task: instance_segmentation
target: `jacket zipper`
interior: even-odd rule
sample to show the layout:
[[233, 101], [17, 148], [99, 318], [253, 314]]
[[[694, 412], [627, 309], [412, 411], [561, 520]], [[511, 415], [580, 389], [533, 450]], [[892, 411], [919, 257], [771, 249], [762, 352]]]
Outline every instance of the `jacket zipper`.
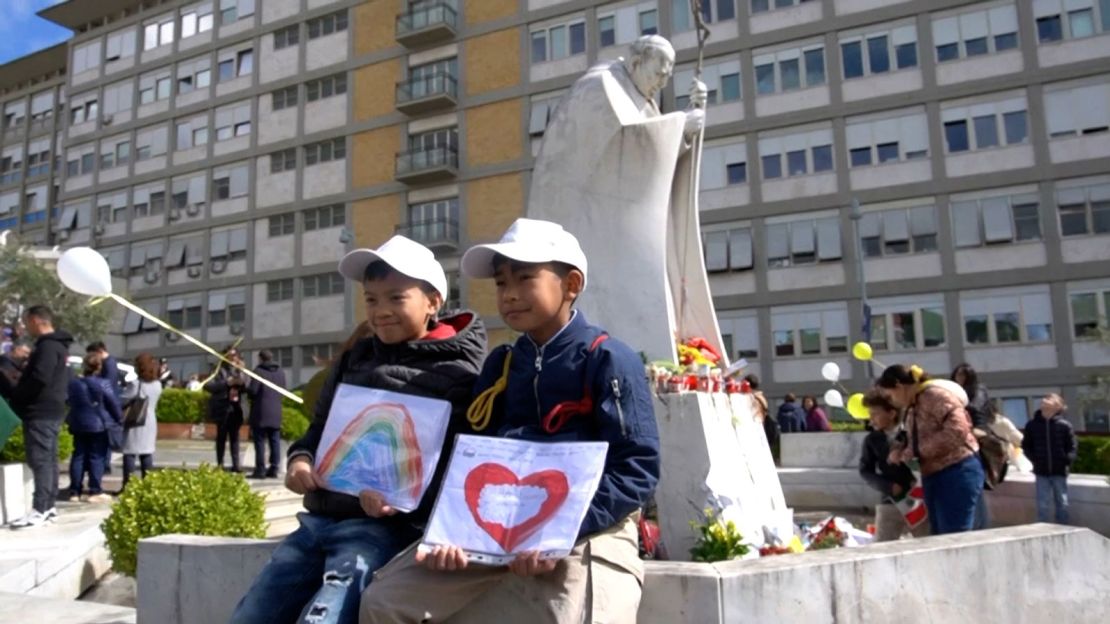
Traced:
[[539, 376], [542, 371], [543, 355], [544, 348], [532, 341], [532, 345], [536, 347], [537, 353], [534, 364], [536, 373], [533, 380], [533, 386], [534, 398], [536, 406], [538, 420], [542, 423], [543, 417], [538, 390]]
[[1049, 475], [1053, 475], [1052, 451], [1051, 432], [1050, 419], [1045, 418], [1046, 440], [1046, 446], [1048, 461], [1047, 471]]
[[627, 437], [625, 422], [621, 401], [621, 394], [619, 380], [615, 378], [611, 380], [611, 385], [615, 399], [615, 403], [621, 429], [622, 437]]

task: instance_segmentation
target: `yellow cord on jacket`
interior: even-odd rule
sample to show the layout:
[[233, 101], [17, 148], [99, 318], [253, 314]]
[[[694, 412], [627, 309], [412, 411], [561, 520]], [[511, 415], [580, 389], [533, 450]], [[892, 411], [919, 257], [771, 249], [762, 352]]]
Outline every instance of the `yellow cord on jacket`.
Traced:
[[474, 431], [482, 431], [488, 426], [492, 416], [494, 404], [497, 396], [505, 390], [507, 386], [511, 357], [511, 352], [506, 354], [501, 376], [492, 386], [478, 395], [467, 411], [467, 418]]

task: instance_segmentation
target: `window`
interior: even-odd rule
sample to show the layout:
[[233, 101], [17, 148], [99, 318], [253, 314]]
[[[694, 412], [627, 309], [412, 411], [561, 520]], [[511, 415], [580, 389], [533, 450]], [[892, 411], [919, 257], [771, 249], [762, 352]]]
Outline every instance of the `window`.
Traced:
[[176, 127], [176, 149], [180, 151], [191, 148], [206, 145], [208, 141], [207, 115], [203, 115], [194, 119], [178, 123]]
[[295, 214], [290, 213], [268, 217], [268, 236], [272, 238], [295, 234]]
[[1088, 80], [1076, 82], [1061, 83], [1047, 86], [1044, 93], [1046, 123], [1049, 136], [1053, 139], [1101, 134], [1110, 131], [1110, 107], [1089, 105], [1090, 103], [1110, 101], [1110, 80], [1101, 77], [1092, 82]]
[[318, 367], [332, 361], [335, 356], [335, 343], [323, 343], [321, 344], [305, 345], [301, 347], [303, 367]]
[[273, 50], [279, 50], [288, 47], [297, 45], [299, 42], [299, 23], [294, 25], [284, 28], [278, 30], [273, 33]]
[[[707, 104], [711, 106], [721, 103], [725, 103], [737, 101], [741, 99], [740, 63], [738, 59], [709, 60], [704, 67], [701, 79], [707, 88]], [[676, 85], [690, 85], [694, 79], [694, 69], [684, 69], [675, 73], [672, 82]], [[689, 96], [685, 94], [679, 94], [676, 88], [676, 109], [686, 109], [689, 104]]]
[[167, 306], [168, 322], [173, 326], [185, 329], [195, 329], [201, 327], [203, 317], [202, 296], [198, 294], [189, 296], [183, 299], [168, 299]]
[[933, 36], [937, 54], [937, 60], [942, 63], [963, 58], [971, 58], [1017, 48], [1018, 21], [1015, 5], [1009, 4], [988, 9], [982, 9], [934, 19], [932, 23]]
[[249, 75], [253, 70], [253, 49], [246, 49], [238, 52], [236, 56], [238, 69], [237, 74], [239, 76]]
[[248, 48], [240, 50], [229, 50], [221, 51], [218, 56], [218, 81], [224, 82], [251, 74], [253, 70], [253, 49]]
[[949, 154], [1025, 143], [1028, 139], [1028, 132], [1025, 97], [1022, 96], [1001, 101], [954, 107], [942, 108], [942, 117], [947, 150]]
[[340, 11], [307, 21], [308, 39], [310, 41], [318, 38], [347, 30], [348, 24], [348, 15], [346, 9]]
[[256, 0], [220, 0], [220, 14], [221, 24], [226, 25], [253, 15], [255, 11]]
[[141, 75], [139, 79], [139, 96], [140, 104], [147, 104], [166, 99], [171, 95], [171, 69], [168, 67]]
[[310, 166], [319, 163], [345, 159], [346, 153], [346, 144], [344, 136], [337, 138], [306, 145], [304, 148], [305, 156], [305, 165]]
[[345, 73], [338, 74], [307, 82], [306, 87], [307, 101], [311, 102], [336, 95], [341, 95], [347, 93], [347, 77]]
[[270, 159], [270, 172], [275, 174], [286, 171], [292, 171], [296, 169], [296, 148], [289, 148], [281, 151], [271, 153], [269, 157]]
[[1105, 0], [1040, 0], [1033, 3], [1033, 9], [1039, 41], [1041, 44], [1088, 37], [1110, 30], [1110, 3]]
[[1100, 335], [1099, 326], [1105, 323], [1110, 314], [1110, 288], [1104, 287], [1069, 293], [1069, 302], [1072, 320], [1072, 337], [1078, 339], [1097, 339]]
[[849, 151], [849, 160], [852, 167], [856, 167], [893, 162], [905, 161], [926, 157], [928, 153], [928, 128], [925, 114], [923, 110], [919, 112], [902, 113], [896, 116], [885, 115], [878, 118], [859, 117], [847, 119], [846, 138]]
[[946, 336], [943, 300], [934, 300], [930, 298], [929, 302], [908, 300], [904, 303], [879, 300], [871, 302], [872, 313], [870, 318], [871, 332], [870, 343], [875, 350], [920, 350], [946, 346]]
[[[131, 28], [126, 29], [109, 34], [106, 39], [105, 52], [105, 61], [112, 62], [125, 58], [134, 56], [136, 49], [136, 31]], [[76, 71], [73, 73], [80, 73]]]
[[276, 111], [297, 106], [298, 97], [298, 86], [293, 86], [275, 91], [271, 94], [272, 100], [272, 110]]
[[345, 224], [345, 206], [342, 204], [335, 204], [311, 209], [304, 211], [304, 226], [306, 232], [311, 231], [341, 226]]
[[[815, 130], [806, 133], [759, 139], [759, 147], [764, 179], [775, 179], [785, 176], [790, 177], [831, 171], [834, 167], [831, 147], [832, 137], [830, 130]], [[785, 154], [786, 170], [783, 170], [782, 158]]]
[[743, 184], [747, 182], [746, 163], [731, 163], [726, 165], [726, 171], [727, 183], [730, 185], [739, 184]]
[[753, 60], [756, 72], [757, 94], [768, 94], [818, 86], [826, 83], [823, 44], [779, 51], [772, 53], [758, 53]]
[[74, 47], [72, 73], [76, 75], [101, 66], [101, 41], [97, 39], [94, 41]]
[[837, 217], [810, 219], [789, 222], [768, 224], [765, 233], [766, 254], [769, 268], [779, 268], [830, 261], [839, 261], [841, 257], [840, 225]]
[[756, 14], [784, 8], [788, 8], [814, 0], [750, 0], [752, 15]]
[[199, 89], [204, 89], [208, 87], [211, 81], [210, 59], [206, 56], [182, 63], [177, 66], [177, 88], [179, 96]]
[[226, 200], [246, 196], [248, 193], [249, 165], [244, 163], [215, 169], [212, 175], [213, 196], [215, 201]]
[[706, 270], [711, 273], [716, 272], [749, 270], [753, 268], [753, 247], [750, 227], [725, 230], [706, 232], [703, 236], [703, 243], [705, 258]]
[[771, 309], [772, 335], [776, 357], [789, 357], [799, 355], [816, 355], [848, 352], [848, 321], [846, 308], [842, 304], [837, 306], [790, 306]]
[[1075, 236], [1091, 234], [1110, 234], [1110, 182], [1088, 186], [1059, 189], [1056, 195], [1062, 236]]
[[903, 69], [917, 66], [916, 38], [916, 28], [912, 24], [878, 32], [872, 32], [852, 37], [841, 37], [841, 55], [845, 79], [886, 73], [894, 69]]
[[221, 141], [237, 137], [249, 135], [251, 130], [251, 104], [249, 100], [215, 109], [215, 118], [216, 140]]
[[585, 52], [585, 23], [579, 20], [568, 24], [561, 24], [537, 30], [531, 32], [531, 63], [538, 63], [565, 58]]
[[1037, 194], [991, 197], [978, 200], [953, 201], [950, 208], [953, 216], [954, 235], [957, 247], [971, 247], [1028, 240], [1039, 240], [1041, 236]]
[[267, 302], [271, 303], [290, 300], [294, 299], [294, 283], [293, 279], [284, 279], [267, 282]]
[[95, 122], [98, 114], [98, 100], [95, 95], [78, 96], [71, 105], [71, 112], [70, 121], [71, 125], [77, 125], [87, 121], [91, 122]]
[[213, 8], [211, 3], [208, 3], [183, 9], [181, 17], [181, 38], [185, 39], [204, 32], [210, 31], [214, 25]]
[[158, 127], [144, 129], [137, 132], [135, 142], [135, 147], [136, 151], [135, 160], [137, 162], [164, 155], [168, 149], [168, 126], [163, 125]]
[[301, 278], [302, 282], [302, 295], [307, 298], [314, 297], [322, 297], [343, 294], [344, 290], [343, 278], [336, 272]]
[[157, 22], [144, 25], [144, 50], [151, 50], [161, 46], [171, 44], [174, 39], [174, 35], [175, 27], [173, 14], [160, 17]]
[[963, 318], [965, 343], [969, 345], [1002, 345], [1014, 343], [1028, 343], [1049, 342], [1052, 338], [1052, 325], [1051, 302], [1047, 287], [1016, 293], [1004, 290], [980, 291], [972, 295], [961, 295], [961, 313]]

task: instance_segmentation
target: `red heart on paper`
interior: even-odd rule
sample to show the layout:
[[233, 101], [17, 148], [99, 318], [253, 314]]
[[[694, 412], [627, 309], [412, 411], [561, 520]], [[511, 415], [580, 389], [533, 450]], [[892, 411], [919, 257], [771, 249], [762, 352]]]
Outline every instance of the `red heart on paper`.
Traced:
[[[476, 523], [508, 553], [529, 537], [552, 517], [565, 501], [569, 491], [567, 479], [564, 473], [558, 470], [543, 470], [520, 478], [508, 468], [500, 464], [488, 462], [475, 467], [467, 476], [464, 485], [466, 503]], [[482, 518], [479, 512], [479, 500], [483, 488], [492, 485], [531, 486], [542, 488], [547, 495], [536, 514], [515, 526], [507, 527], [498, 522], [488, 521]]]

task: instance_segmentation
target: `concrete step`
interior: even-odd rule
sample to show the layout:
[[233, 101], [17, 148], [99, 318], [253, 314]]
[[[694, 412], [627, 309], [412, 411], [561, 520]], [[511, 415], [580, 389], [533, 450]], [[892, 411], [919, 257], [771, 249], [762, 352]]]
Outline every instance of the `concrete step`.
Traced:
[[59, 517], [45, 526], [18, 530], [0, 529], [0, 591], [71, 600], [79, 596], [110, 568], [110, 562], [99, 525], [109, 513], [111, 506], [74, 503], [58, 503]]
[[0, 593], [0, 622], [32, 622], [78, 624], [134, 624], [136, 620], [136, 610], [131, 608], [86, 602], [79, 602], [68, 599], [36, 597], [14, 593]]

